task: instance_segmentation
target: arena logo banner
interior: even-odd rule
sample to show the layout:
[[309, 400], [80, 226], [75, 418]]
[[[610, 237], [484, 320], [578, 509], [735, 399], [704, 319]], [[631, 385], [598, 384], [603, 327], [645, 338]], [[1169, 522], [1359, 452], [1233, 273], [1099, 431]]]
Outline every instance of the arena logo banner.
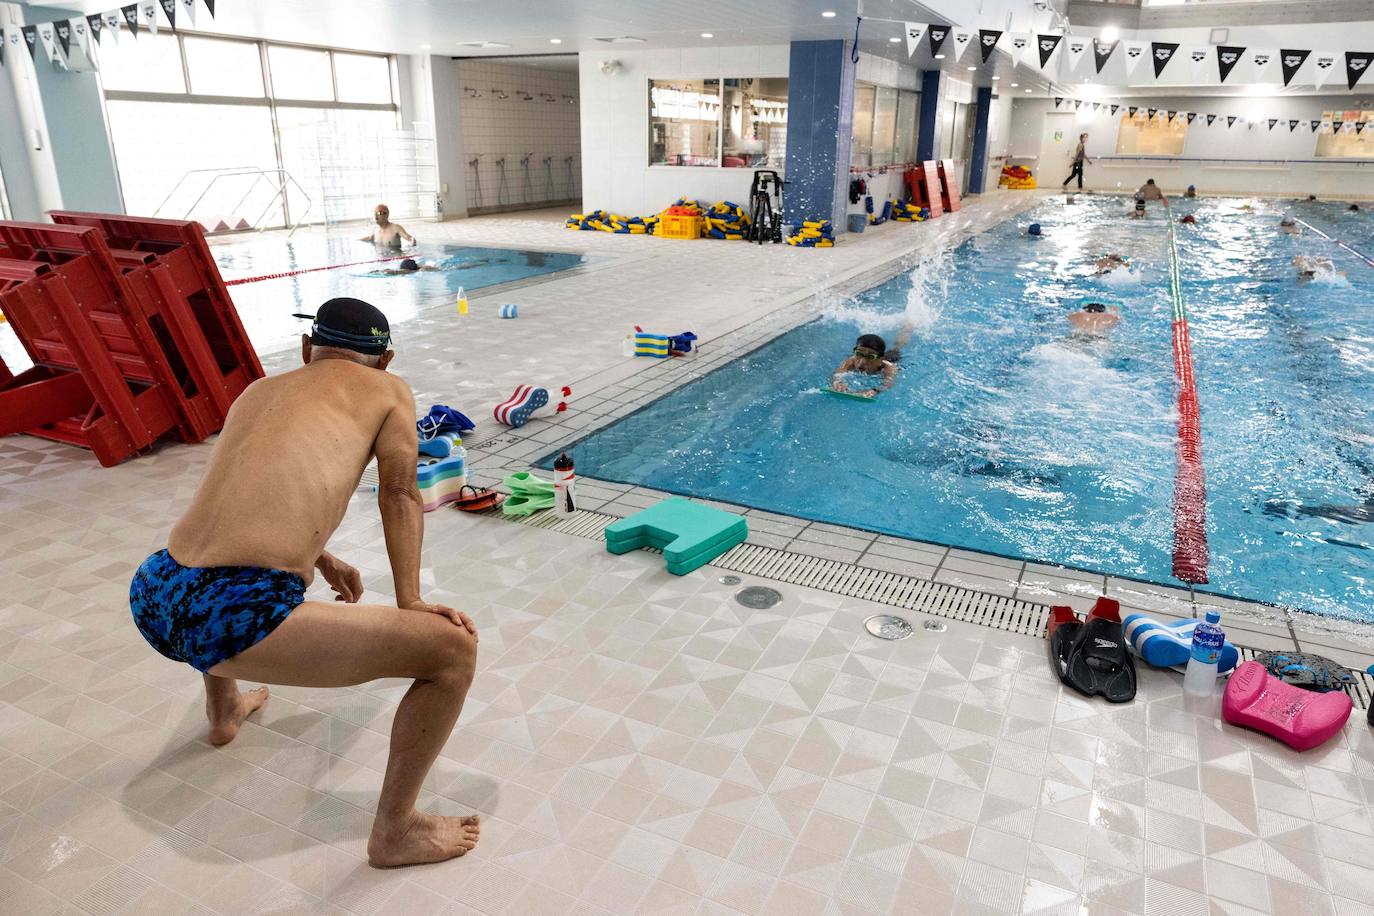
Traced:
[[955, 61], [960, 60], [972, 42], [973, 34], [971, 30], [955, 28], [952, 32], [955, 54]]
[[1186, 121], [1189, 125], [1193, 123], [1197, 116], [1197, 112], [1187, 112], [1186, 117]]
[[1039, 54], [1040, 68], [1043, 69], [1047, 66], [1049, 60], [1057, 49], [1062, 39], [1062, 35], [1041, 34], [1037, 36], [1037, 45]]
[[1206, 123], [1208, 127], [1212, 126], [1217, 116], [1214, 114], [1206, 114]]
[[38, 35], [39, 41], [50, 62], [59, 62], [59, 53], [56, 48], [55, 39], [55, 30], [52, 23], [39, 23], [38, 28]]
[[1327, 54], [1319, 53], [1315, 60], [1314, 87], [1318, 89], [1322, 86], [1333, 72], [1336, 61], [1334, 54]]
[[1054, 97], [1055, 108], [1058, 109], [1061, 105], [1063, 101], [1063, 97]]
[[178, 0], [159, 0], [161, 6], [167, 19], [169, 25], [174, 31], [176, 26], [176, 16]]
[[102, 14], [104, 29], [104, 34], [112, 36], [116, 44], [118, 44], [121, 21], [120, 10], [110, 10]]
[[189, 24], [193, 29], [195, 25], [195, 0], [180, 0], [181, 10], [184, 17], [184, 25]]
[[1224, 84], [1235, 67], [1241, 60], [1245, 50], [1243, 46], [1218, 46], [1217, 51], [1218, 66], [1220, 82]]
[[129, 30], [137, 37], [139, 29], [138, 5], [135, 3], [121, 8], [121, 12]]
[[1147, 120], [1152, 121], [1154, 120], [1159, 110], [1156, 108], [1147, 108]]
[[1278, 118], [1268, 118], [1268, 129], [1271, 131], [1278, 122]]
[[1290, 119], [1289, 122], [1290, 129], [1290, 133], [1296, 130], [1296, 126], [1301, 122], [1297, 119]]
[[36, 60], [38, 44], [37, 27], [32, 25], [26, 25], [21, 27], [21, 32], [24, 40], [31, 54], [31, 59]]
[[86, 17], [90, 36], [95, 42], [99, 43], [104, 25], [104, 21], [101, 14], [94, 14]]
[[1139, 109], [1137, 106], [1128, 106], [1128, 116], [1133, 119], [1134, 119]]
[[1367, 123], [1362, 121], [1357, 121], [1354, 125], [1355, 134], [1359, 135], [1361, 134]]
[[1311, 54], [1311, 50], [1289, 49], [1281, 49], [1279, 53], [1283, 76], [1283, 83], [1286, 88], [1293, 78]]
[[145, 26], [152, 35], [158, 35], [159, 23], [157, 15], [158, 2], [144, 2], [139, 5], [139, 10]]
[[1118, 104], [1114, 104], [1110, 106], [1110, 115], [1115, 116], [1116, 115], [1121, 106]]
[[911, 57], [919, 45], [921, 39], [925, 33], [926, 27], [923, 23], [905, 22], [905, 33], [908, 56]]
[[1033, 40], [1033, 35], [1026, 33], [1012, 33], [1009, 39], [1013, 67], [1020, 65]]
[[1374, 57], [1374, 52], [1363, 52], [1347, 51], [1345, 54], [1348, 89], [1353, 89], [1356, 84], [1365, 73]]
[[1257, 50], [1252, 53], [1251, 57], [1254, 69], [1252, 78], [1257, 82], [1267, 82], [1269, 78], [1268, 71], [1277, 57], [1277, 53], [1270, 50]]
[[1066, 46], [1067, 65], [1070, 73], [1073, 73], [1078, 67], [1088, 47], [1088, 41], [1085, 39], [1075, 39], [1069, 40]]
[[1199, 77], [1205, 68], [1209, 53], [1206, 48], [1194, 48], [1189, 52], [1188, 56], [1191, 66], [1191, 72], [1194, 78]]
[[1120, 43], [1119, 41], [1104, 42], [1098, 39], [1094, 39], [1093, 44], [1096, 67], [1096, 72], [1100, 74], [1102, 70]]
[[1179, 43], [1167, 42], [1151, 42], [1153, 67], [1155, 77], [1159, 78], [1165, 68], [1180, 47]]
[[1226, 119], [1228, 128], [1232, 128], [1238, 116], [1227, 116]]
[[937, 56], [941, 53], [941, 49], [948, 36], [950, 31], [950, 27], [946, 25], [936, 24], [931, 24], [928, 28], [927, 34], [930, 44], [930, 52], [933, 56]]
[[1131, 78], [1139, 66], [1148, 56], [1148, 51], [1146, 42], [1126, 41], [1124, 51], [1126, 64], [1127, 78]]
[[987, 63], [991, 54], [995, 49], [998, 41], [1003, 33], [1001, 30], [995, 30], [979, 29], [979, 42], [981, 50], [981, 59], [983, 63]]
[[1318, 130], [1322, 122], [1318, 119], [1314, 119], [1309, 122], [1312, 131], [1315, 132]]

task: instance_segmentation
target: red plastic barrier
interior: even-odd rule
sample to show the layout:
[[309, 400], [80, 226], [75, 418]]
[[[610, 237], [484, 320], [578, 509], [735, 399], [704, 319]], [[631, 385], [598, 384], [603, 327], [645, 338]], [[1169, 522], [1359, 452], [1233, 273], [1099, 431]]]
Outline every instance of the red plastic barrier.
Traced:
[[952, 159], [939, 160], [938, 166], [939, 184], [943, 209], [949, 212], [954, 212], [960, 209], [961, 205], [958, 176]]
[[914, 168], [907, 171], [904, 176], [910, 198], [914, 203], [929, 210], [929, 219], [942, 215], [943, 209], [940, 192], [940, 183], [937, 165], [934, 160], [921, 163]]

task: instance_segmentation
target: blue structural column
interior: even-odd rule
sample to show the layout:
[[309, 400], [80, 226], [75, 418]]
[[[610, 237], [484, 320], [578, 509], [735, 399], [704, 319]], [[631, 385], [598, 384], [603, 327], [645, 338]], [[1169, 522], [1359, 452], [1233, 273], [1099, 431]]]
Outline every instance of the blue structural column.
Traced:
[[971, 159], [969, 164], [967, 193], [982, 194], [985, 188], [989, 138], [988, 134], [992, 95], [992, 87], [980, 87], [977, 91], [976, 99], [975, 126]]
[[837, 232], [843, 232], [852, 130], [855, 67], [851, 57], [852, 43], [840, 40], [792, 42], [790, 48], [788, 96], [788, 123], [785, 164], [784, 219], [789, 222], [819, 218], [831, 219]]
[[941, 70], [922, 71], [921, 100], [919, 115], [917, 146], [917, 162], [935, 160], [939, 146], [939, 119], [940, 95], [944, 80]]

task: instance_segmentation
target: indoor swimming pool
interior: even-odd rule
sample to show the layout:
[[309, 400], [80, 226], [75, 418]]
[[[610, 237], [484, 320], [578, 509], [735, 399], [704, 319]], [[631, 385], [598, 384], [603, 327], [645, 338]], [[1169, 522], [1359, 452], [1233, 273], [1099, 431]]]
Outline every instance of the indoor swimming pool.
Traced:
[[[1145, 220], [1124, 219], [1124, 199], [1089, 195], [1070, 205], [1057, 198], [853, 298], [825, 302], [822, 316], [578, 443], [574, 455], [585, 475], [931, 542], [1171, 584], [1177, 434], [1165, 215], [1156, 205]], [[1211, 563], [1207, 590], [1334, 616], [1374, 620], [1374, 559], [1374, 318], [1365, 306], [1374, 274], [1367, 265], [1312, 232], [1295, 238], [1278, 231], [1280, 216], [1312, 205], [1217, 199], [1175, 202], [1175, 216], [1193, 212], [1198, 225], [1178, 227], [1178, 247], [1201, 405]], [[821, 390], [861, 333], [880, 333], [891, 343], [905, 324], [913, 328], [895, 387], [870, 403], [827, 396]], [[1090, 300], [1121, 309], [1121, 322], [1106, 338], [1077, 337], [1065, 316]], [[1300, 254], [1327, 256], [1346, 273], [1299, 282], [1291, 259]], [[1094, 259], [1114, 251], [1130, 258], [1130, 270], [1095, 277]], [[1032, 220], [1044, 226], [1043, 238], [1024, 235]]]

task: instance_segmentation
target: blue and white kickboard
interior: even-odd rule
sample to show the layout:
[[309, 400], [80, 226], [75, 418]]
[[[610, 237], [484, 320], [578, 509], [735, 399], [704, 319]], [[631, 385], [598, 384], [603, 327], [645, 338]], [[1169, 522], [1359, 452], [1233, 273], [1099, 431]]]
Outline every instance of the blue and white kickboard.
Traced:
[[[1143, 614], [1130, 614], [1123, 620], [1125, 638], [1132, 652], [1153, 667], [1166, 668], [1186, 666], [1191, 653], [1193, 630], [1202, 620], [1182, 620], [1172, 623], [1164, 624]], [[1228, 673], [1237, 665], [1239, 653], [1229, 640], [1224, 643], [1218, 666], [1218, 674]]]

